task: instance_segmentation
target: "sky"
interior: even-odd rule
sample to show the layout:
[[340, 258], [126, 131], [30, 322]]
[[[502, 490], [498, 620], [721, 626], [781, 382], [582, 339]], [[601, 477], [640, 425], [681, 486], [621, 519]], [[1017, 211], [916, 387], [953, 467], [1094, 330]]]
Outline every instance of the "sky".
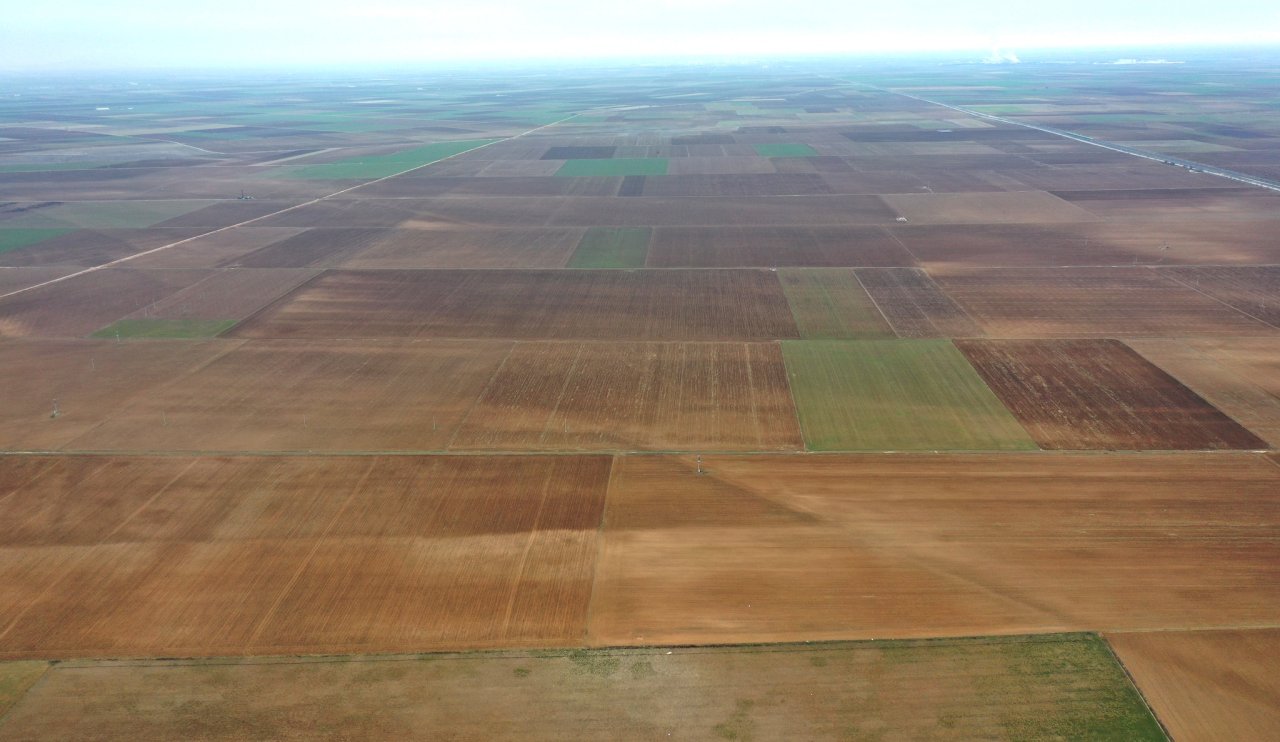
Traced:
[[624, 4], [605, 0], [453, 0], [449, 2], [396, 0], [109, 0], [0, 0], [0, 70], [47, 70], [409, 64], [545, 59], [620, 58], [743, 58], [954, 51], [981, 59], [999, 48], [1004, 55], [1051, 48], [1109, 47], [1134, 49], [1191, 45], [1280, 44], [1280, 3], [1275, 0], [1070, 0], [1054, 3], [1032, 0], [887, 0], [873, 3], [803, 0], [649, 0]]

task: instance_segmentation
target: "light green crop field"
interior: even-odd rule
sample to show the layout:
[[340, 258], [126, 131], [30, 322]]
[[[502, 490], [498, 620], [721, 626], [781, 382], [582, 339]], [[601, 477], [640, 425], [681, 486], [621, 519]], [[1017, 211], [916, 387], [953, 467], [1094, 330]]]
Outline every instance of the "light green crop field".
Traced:
[[861, 285], [852, 269], [797, 269], [779, 269], [778, 277], [802, 338], [814, 339], [893, 338], [894, 333], [870, 297]]
[[92, 334], [93, 338], [120, 338], [177, 339], [214, 337], [226, 331], [236, 324], [236, 320], [197, 320], [175, 319], [122, 319]]
[[428, 164], [498, 141], [494, 139], [440, 142], [384, 155], [363, 157], [306, 166], [287, 172], [285, 177], [310, 179], [372, 179], [385, 177]]
[[617, 158], [615, 159], [588, 159], [568, 160], [554, 175], [559, 176], [579, 177], [586, 176], [666, 175], [669, 161], [665, 158]]
[[0, 254], [10, 251], [34, 245], [46, 240], [68, 233], [75, 230], [68, 228], [28, 228], [26, 229], [0, 229]]
[[810, 157], [819, 155], [810, 145], [799, 143], [765, 143], [753, 145], [757, 154], [763, 157], [781, 158], [798, 157]]
[[650, 241], [650, 229], [646, 227], [638, 228], [590, 228], [580, 241], [567, 267], [577, 269], [635, 269], [644, 267]]
[[783, 341], [784, 356], [807, 448], [822, 451], [859, 450], [1035, 450], [1034, 442], [949, 340], [922, 340], [812, 341]]

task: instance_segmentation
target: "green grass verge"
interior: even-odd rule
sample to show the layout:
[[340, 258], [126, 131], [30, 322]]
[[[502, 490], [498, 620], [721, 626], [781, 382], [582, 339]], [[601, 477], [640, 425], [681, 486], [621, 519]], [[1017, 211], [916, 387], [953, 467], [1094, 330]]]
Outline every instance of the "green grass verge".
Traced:
[[800, 341], [783, 341], [784, 356], [807, 448], [820, 451], [859, 450], [1034, 450], [1037, 446], [949, 340]]
[[388, 176], [447, 158], [496, 141], [497, 139], [441, 142], [389, 154], [356, 158], [306, 166], [286, 172], [285, 177], [305, 179], [374, 179]]
[[799, 157], [809, 157], [819, 155], [810, 145], [798, 143], [781, 143], [771, 144], [767, 143], [753, 145], [759, 156], [776, 158]]
[[93, 338], [166, 338], [173, 339], [214, 337], [226, 331], [236, 324], [237, 320], [144, 319], [122, 319], [92, 334]]
[[642, 268], [645, 263], [650, 241], [650, 229], [646, 227], [634, 228], [598, 228], [590, 228], [583, 236], [569, 262], [568, 267], [576, 269], [631, 269]]
[[46, 240], [63, 235], [75, 230], [67, 228], [29, 228], [25, 229], [0, 229], [0, 254], [37, 244]]
[[668, 162], [667, 158], [619, 158], [615, 159], [590, 159], [568, 160], [554, 175], [571, 177], [592, 176], [663, 175], [667, 174]]
[[806, 339], [820, 339], [891, 338], [896, 336], [870, 297], [858, 281], [852, 269], [798, 269], [779, 269], [778, 276], [801, 336]]

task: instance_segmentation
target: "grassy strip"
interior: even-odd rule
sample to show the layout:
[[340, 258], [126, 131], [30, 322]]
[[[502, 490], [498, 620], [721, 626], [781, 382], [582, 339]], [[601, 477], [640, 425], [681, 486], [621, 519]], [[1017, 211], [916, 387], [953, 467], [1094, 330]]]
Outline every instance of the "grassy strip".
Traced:
[[122, 319], [92, 334], [92, 338], [127, 338], [178, 339], [214, 337], [228, 330], [236, 324], [237, 320], [146, 319]]

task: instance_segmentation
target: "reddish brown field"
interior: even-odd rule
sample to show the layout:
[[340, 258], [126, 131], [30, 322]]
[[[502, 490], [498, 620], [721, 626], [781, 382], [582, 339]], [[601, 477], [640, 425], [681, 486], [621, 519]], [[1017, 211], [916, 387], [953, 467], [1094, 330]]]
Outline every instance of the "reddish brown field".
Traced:
[[[22, 524], [6, 535], [0, 567], [0, 657], [128, 656], [294, 653], [524, 645], [553, 646], [582, 640], [610, 459], [573, 457], [100, 458], [52, 459], [35, 475], [40, 486], [20, 487], [0, 500], [6, 523]], [[16, 460], [0, 456], [0, 470]]]
[[1152, 336], [1159, 337], [1271, 335], [1275, 329], [1150, 269], [1138, 267], [1105, 268], [985, 269], [930, 271], [933, 278], [990, 336], [1012, 338], [1098, 337]]
[[1206, 267], [1167, 269], [1160, 272], [1185, 285], [1202, 292], [1231, 306], [1241, 312], [1266, 323], [1280, 331], [1280, 266], [1265, 266], [1235, 267]]
[[219, 270], [212, 273], [206, 278], [132, 314], [127, 318], [188, 319], [213, 320], [243, 319], [291, 291], [320, 272], [306, 268], [238, 268]]
[[1151, 339], [1125, 341], [1143, 356], [1273, 446], [1280, 446], [1280, 338], [1265, 338], [1233, 339], [1229, 342], [1210, 340], [1167, 340]]
[[330, 271], [231, 332], [236, 336], [258, 338], [430, 337], [491, 338], [710, 340], [740, 340], [797, 337], [797, 332], [776, 275], [768, 271], [477, 271]]
[[[4, 402], [0, 406], [0, 448], [11, 450], [54, 450], [99, 425], [139, 395], [150, 394], [170, 381], [195, 371], [240, 343], [232, 341], [115, 342], [104, 340], [0, 340], [0, 388]], [[55, 398], [61, 411], [57, 419], [51, 416]]]
[[902, 268], [898, 269], [855, 270], [859, 282], [874, 301], [880, 312], [898, 336], [904, 338], [968, 337], [980, 336], [984, 333], [963, 310], [951, 300], [923, 270]]
[[552, 269], [565, 267], [586, 230], [580, 229], [513, 228], [509, 229], [407, 229], [387, 230], [370, 246], [342, 263], [340, 267], [354, 269], [425, 269], [524, 268]]
[[627, 457], [616, 460], [590, 625], [591, 641], [597, 645], [744, 642], [832, 638], [973, 635], [1092, 628], [1131, 629], [1271, 622], [1280, 592], [1280, 504], [1273, 495], [1280, 483], [1280, 468], [1253, 454], [1082, 455], [1043, 453], [991, 455], [823, 455], [703, 457], [704, 475], [696, 474], [693, 457]]
[[1112, 633], [1106, 637], [1173, 739], [1267, 740], [1280, 738], [1280, 674], [1276, 670], [1276, 658], [1280, 656], [1280, 629], [1191, 631], [1187, 632]]
[[1222, 449], [1264, 449], [1268, 445], [1169, 375], [1148, 362], [1130, 348], [1113, 340], [1012, 341], [969, 340], [956, 343], [986, 382], [1041, 447], [1049, 449], [1153, 450]]
[[347, 341], [342, 343], [299, 341], [250, 341], [194, 371], [157, 386], [104, 415], [97, 426], [67, 444], [71, 449], [131, 451], [169, 450], [190, 451], [419, 451], [442, 450], [510, 349], [509, 342], [465, 342], [447, 341]]
[[704, 268], [727, 267], [819, 267], [906, 266], [915, 265], [912, 256], [881, 227], [780, 228], [748, 227], [719, 227], [715, 228], [659, 228], [654, 230], [647, 261], [649, 267], [668, 268], [689, 267]]
[[916, 193], [884, 196], [884, 202], [912, 223], [933, 224], [1010, 222], [1067, 222], [1096, 221], [1097, 217], [1051, 194], [1040, 191], [1020, 191], [1000, 193]]
[[519, 343], [508, 356], [452, 440], [451, 449], [532, 450], [793, 450], [804, 448], [780, 350], [776, 343]]
[[193, 270], [140, 270], [129, 268], [107, 268], [0, 300], [0, 337], [44, 336], [49, 337], [84, 337], [141, 308], [154, 303], [206, 277], [209, 271]]
[[257, 268], [288, 268], [309, 267], [322, 268], [335, 266], [369, 247], [383, 237], [387, 230], [366, 228], [340, 229], [330, 228], [326, 229], [311, 229], [272, 243], [257, 250], [237, 257], [226, 264], [236, 267]]
[[1108, 266], [1137, 264], [1180, 264], [1213, 263], [1255, 264], [1280, 262], [1280, 247], [1269, 230], [1243, 229], [1239, 223], [1206, 220], [1190, 222], [1163, 222], [1156, 224], [1094, 223], [1045, 225], [1023, 224], [997, 225], [928, 225], [895, 227], [890, 230], [926, 268], [942, 270], [971, 267], [997, 267]]

